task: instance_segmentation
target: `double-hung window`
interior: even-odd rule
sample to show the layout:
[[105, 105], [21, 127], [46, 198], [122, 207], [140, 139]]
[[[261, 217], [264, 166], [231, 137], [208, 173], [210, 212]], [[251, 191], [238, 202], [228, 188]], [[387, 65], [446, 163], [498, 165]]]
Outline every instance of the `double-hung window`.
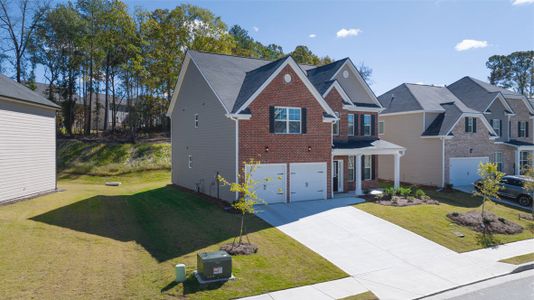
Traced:
[[473, 117], [466, 117], [465, 120], [465, 132], [468, 133], [476, 133], [476, 119]]
[[339, 116], [340, 116], [339, 112], [335, 112], [335, 114], [338, 119], [333, 125], [333, 134], [335, 135], [339, 135], [339, 122], [340, 124]]
[[193, 161], [192, 160], [192, 155], [188, 155], [188, 168], [192, 168]]
[[354, 136], [355, 134], [355, 121], [354, 114], [349, 114], [347, 115], [348, 127], [348, 135], [350, 136]]
[[199, 126], [199, 115], [197, 114], [195, 114], [194, 119], [194, 124], [195, 128], [198, 128]]
[[503, 172], [504, 167], [503, 154], [502, 152], [495, 152], [492, 159], [492, 162], [496, 164], [497, 166], [498, 171]]
[[350, 182], [354, 181], [355, 177], [355, 157], [353, 156], [349, 156], [348, 159], [348, 181]]
[[523, 122], [519, 121], [518, 124], [518, 137], [528, 137], [528, 132], [527, 130], [528, 122]]
[[364, 155], [364, 165], [363, 180], [371, 180], [372, 178], [372, 156], [368, 155]]
[[363, 117], [363, 130], [364, 136], [371, 136], [372, 134], [372, 119], [371, 115], [367, 114], [364, 114]]
[[274, 112], [274, 132], [278, 134], [300, 134], [302, 131], [302, 119], [301, 108], [281, 107], [275, 107]]
[[496, 133], [498, 137], [502, 136], [502, 130], [501, 125], [502, 123], [500, 119], [492, 119], [491, 123], [492, 127]]
[[385, 127], [384, 121], [379, 121], [378, 124], [378, 131], [379, 135], [383, 135], [384, 133], [385, 128], [384, 125]]
[[520, 173], [523, 174], [527, 171], [530, 166], [530, 152], [528, 151], [521, 151], [520, 154]]

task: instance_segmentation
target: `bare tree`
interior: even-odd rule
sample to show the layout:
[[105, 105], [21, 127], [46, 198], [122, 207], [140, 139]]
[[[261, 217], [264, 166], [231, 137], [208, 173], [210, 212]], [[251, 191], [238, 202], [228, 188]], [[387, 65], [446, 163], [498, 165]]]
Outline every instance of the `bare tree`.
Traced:
[[16, 71], [16, 80], [20, 83], [22, 79], [24, 58], [25, 53], [29, 45], [38, 23], [44, 18], [45, 14], [49, 7], [49, 0], [0, 0], [0, 28], [7, 33], [8, 49], [2, 49], [7, 52], [13, 52], [13, 57], [11, 57], [11, 62]]

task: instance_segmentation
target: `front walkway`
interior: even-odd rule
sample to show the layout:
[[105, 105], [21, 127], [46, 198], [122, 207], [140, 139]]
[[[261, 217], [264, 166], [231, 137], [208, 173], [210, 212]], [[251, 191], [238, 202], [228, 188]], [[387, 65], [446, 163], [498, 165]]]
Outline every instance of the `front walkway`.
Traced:
[[[355, 198], [340, 199], [260, 206], [257, 210], [258, 216], [330, 261], [350, 275], [362, 286], [371, 291], [381, 299], [412, 299], [492, 277], [506, 274], [514, 270], [514, 266], [480, 258], [472, 253], [466, 254], [459, 254], [440, 245], [393, 224], [350, 206], [363, 200]], [[303, 294], [308, 299], [315, 299]], [[276, 293], [270, 293], [271, 297]]]

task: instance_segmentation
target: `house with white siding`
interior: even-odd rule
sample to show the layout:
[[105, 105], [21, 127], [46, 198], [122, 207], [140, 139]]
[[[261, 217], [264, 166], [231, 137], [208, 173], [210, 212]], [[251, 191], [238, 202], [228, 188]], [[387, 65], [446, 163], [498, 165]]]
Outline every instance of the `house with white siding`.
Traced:
[[54, 191], [56, 186], [56, 112], [60, 107], [39, 94], [12, 80], [0, 74], [0, 202], [7, 202]]

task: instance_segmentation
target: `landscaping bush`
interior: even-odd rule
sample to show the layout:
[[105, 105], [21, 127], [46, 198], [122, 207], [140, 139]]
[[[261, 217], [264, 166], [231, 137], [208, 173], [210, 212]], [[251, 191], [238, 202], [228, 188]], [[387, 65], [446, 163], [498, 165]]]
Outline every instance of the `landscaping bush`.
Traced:
[[415, 192], [415, 197], [418, 199], [425, 199], [423, 198], [428, 197], [425, 192], [421, 189], [417, 189]]
[[398, 190], [393, 187], [388, 187], [384, 189], [384, 195], [390, 198], [391, 198], [397, 195], [398, 194]]
[[405, 197], [405, 198], [409, 196], [410, 194], [411, 196], [412, 190], [412, 189], [408, 187], [400, 187], [398, 190], [398, 194], [400, 194], [400, 196]]

